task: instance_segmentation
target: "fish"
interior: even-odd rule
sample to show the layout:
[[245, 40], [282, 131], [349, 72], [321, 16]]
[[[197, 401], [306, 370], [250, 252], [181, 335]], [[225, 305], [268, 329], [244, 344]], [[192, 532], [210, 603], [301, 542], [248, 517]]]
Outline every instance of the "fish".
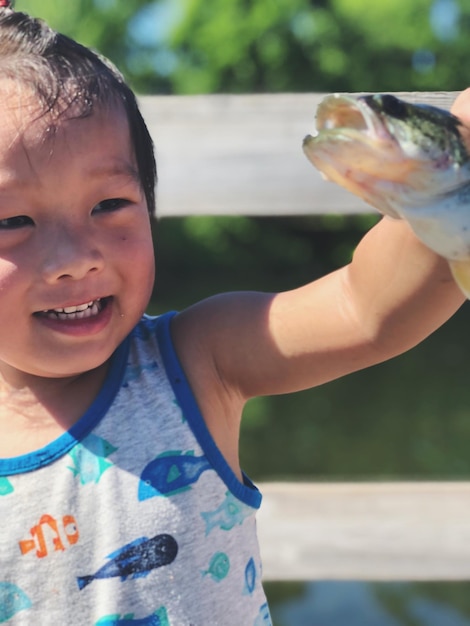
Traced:
[[228, 575], [230, 568], [230, 561], [228, 555], [222, 552], [218, 552], [213, 555], [210, 561], [208, 570], [202, 572], [203, 576], [210, 575], [215, 582], [219, 582], [224, 579]]
[[144, 578], [152, 571], [163, 566], [171, 564], [176, 558], [178, 551], [178, 545], [174, 537], [168, 534], [160, 534], [150, 539], [142, 537], [128, 544], [106, 557], [110, 560], [93, 575], [76, 577], [79, 590], [83, 589], [95, 580], [118, 577], [124, 582], [128, 577], [137, 578]]
[[157, 496], [170, 496], [185, 491], [198, 480], [202, 473], [213, 468], [205, 456], [195, 456], [192, 450], [185, 453], [178, 451], [169, 451], [158, 456], [146, 466], [141, 474], [138, 491], [138, 499], [141, 501]]
[[0, 624], [8, 621], [15, 615], [21, 611], [29, 609], [32, 607], [32, 603], [30, 599], [24, 591], [14, 584], [9, 582], [0, 582]]
[[94, 626], [170, 626], [167, 614], [165, 607], [162, 607], [150, 616], [144, 618], [136, 619], [133, 614], [123, 615], [125, 616], [116, 615], [112, 615], [101, 618]]
[[269, 610], [267, 602], [260, 607], [260, 611], [254, 623], [254, 626], [273, 626], [272, 623]]
[[137, 365], [136, 366], [128, 364], [126, 370], [123, 382], [122, 383], [122, 387], [127, 388], [130, 383], [134, 382], [140, 378], [144, 372], [154, 372], [159, 369], [159, 365], [155, 360], [147, 364]]
[[245, 571], [245, 585], [243, 593], [245, 595], [251, 595], [255, 588], [256, 584], [257, 572], [255, 563], [253, 558], [250, 558], [246, 566]]
[[14, 488], [10, 481], [7, 477], [0, 477], [0, 496], [5, 496], [10, 494], [14, 492]]
[[359, 197], [385, 215], [407, 221], [417, 237], [429, 248], [448, 261], [455, 280], [466, 298], [470, 299], [470, 157], [464, 138], [469, 132], [458, 117], [443, 109], [433, 106], [409, 103], [390, 94], [352, 95], [333, 94], [325, 97], [317, 108], [316, 121], [316, 133], [307, 135], [303, 141], [303, 150], [309, 160], [326, 179], [338, 184]]
[[67, 467], [73, 472], [74, 476], [79, 478], [82, 485], [93, 483], [97, 484], [105, 471], [114, 464], [106, 458], [118, 449], [107, 441], [91, 433], [82, 442], [75, 445], [69, 453], [69, 456], [73, 462], [73, 466]]
[[218, 508], [213, 511], [206, 512], [202, 512], [201, 515], [206, 525], [206, 537], [215, 527], [225, 531], [230, 531], [237, 525], [242, 525], [245, 519], [253, 514], [253, 509], [236, 498], [231, 492], [227, 491], [224, 500]]

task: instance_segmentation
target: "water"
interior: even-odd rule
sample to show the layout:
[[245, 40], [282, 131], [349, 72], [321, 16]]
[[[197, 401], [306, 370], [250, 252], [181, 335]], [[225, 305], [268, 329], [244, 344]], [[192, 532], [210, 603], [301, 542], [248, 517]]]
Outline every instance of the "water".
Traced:
[[265, 585], [275, 626], [470, 626], [470, 591], [468, 583], [383, 583], [318, 581], [301, 583], [269, 583]]

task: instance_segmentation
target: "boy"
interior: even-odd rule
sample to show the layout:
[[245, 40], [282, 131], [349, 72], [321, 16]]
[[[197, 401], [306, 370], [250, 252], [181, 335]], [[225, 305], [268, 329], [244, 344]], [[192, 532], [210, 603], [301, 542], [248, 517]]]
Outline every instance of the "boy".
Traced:
[[[143, 315], [151, 293], [154, 265], [150, 228], [155, 174], [151, 142], [132, 94], [116, 70], [93, 53], [25, 15], [4, 8], [0, 10], [0, 289], [0, 495], [2, 527], [0, 538], [0, 624], [152, 624], [156, 626], [258, 626], [271, 623], [262, 588], [254, 515], [262, 497], [238, 466], [238, 433], [244, 402], [256, 395], [289, 392], [316, 385], [394, 356], [418, 343], [453, 314], [463, 300], [444, 262], [416, 240], [405, 223], [384, 219], [360, 243], [350, 265], [304, 287], [280, 294], [236, 293], [213, 297], [178, 314], [151, 318]], [[462, 114], [469, 98], [465, 93], [455, 107]]]

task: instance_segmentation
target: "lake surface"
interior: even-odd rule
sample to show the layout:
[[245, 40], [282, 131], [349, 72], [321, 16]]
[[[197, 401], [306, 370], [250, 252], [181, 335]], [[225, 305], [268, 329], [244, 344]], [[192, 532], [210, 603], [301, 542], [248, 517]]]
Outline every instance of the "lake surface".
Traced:
[[320, 581], [303, 583], [270, 583], [265, 585], [275, 626], [470, 626], [470, 583], [380, 583]]

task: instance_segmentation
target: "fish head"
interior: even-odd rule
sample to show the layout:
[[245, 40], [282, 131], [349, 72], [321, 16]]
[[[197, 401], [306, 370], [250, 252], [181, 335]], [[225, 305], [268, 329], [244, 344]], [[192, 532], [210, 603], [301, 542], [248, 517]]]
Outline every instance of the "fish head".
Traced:
[[453, 274], [466, 296], [470, 299], [470, 159], [466, 144], [470, 138], [470, 131], [458, 118], [447, 111], [436, 107], [405, 102], [392, 95], [377, 94], [361, 96], [335, 95], [326, 97], [318, 107], [316, 121], [317, 134], [305, 137], [303, 144], [305, 154], [323, 176], [350, 191], [386, 215], [406, 220], [419, 239], [438, 254], [449, 260]]
[[302, 146], [307, 157], [327, 179], [334, 181], [363, 199], [383, 213], [396, 217], [406, 217], [406, 210], [415, 207], [419, 207], [431, 197], [444, 194], [460, 185], [462, 180], [470, 178], [469, 157], [460, 133], [460, 121], [447, 111], [434, 107], [409, 103], [387, 94], [379, 94], [356, 97], [336, 94], [325, 98], [318, 107], [316, 122], [316, 135], [307, 135]]

